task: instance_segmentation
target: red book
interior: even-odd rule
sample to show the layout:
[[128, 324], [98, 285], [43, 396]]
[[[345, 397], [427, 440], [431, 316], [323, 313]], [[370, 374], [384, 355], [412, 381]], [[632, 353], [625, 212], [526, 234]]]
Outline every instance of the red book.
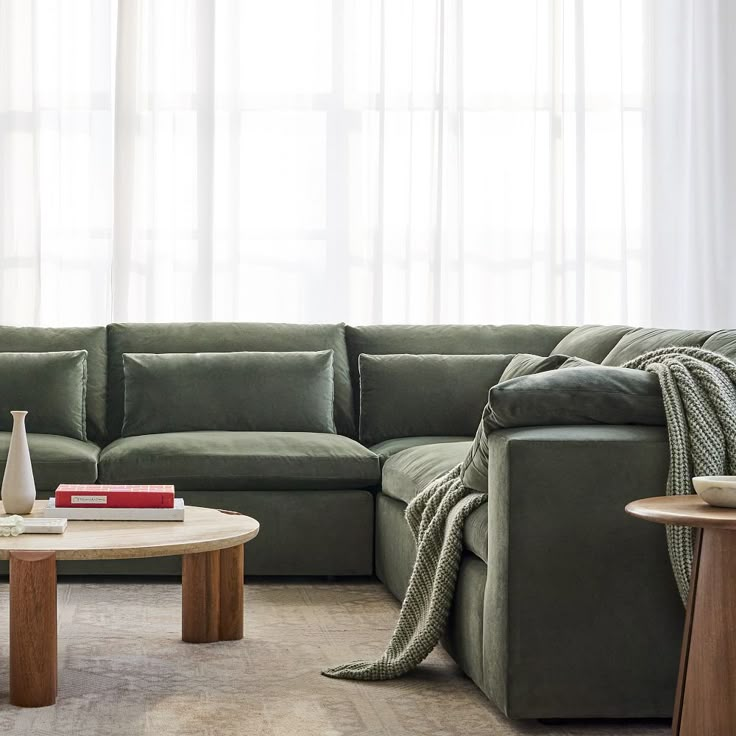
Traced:
[[57, 487], [55, 494], [55, 503], [57, 508], [174, 508], [174, 485], [105, 485], [83, 484], [62, 484]]

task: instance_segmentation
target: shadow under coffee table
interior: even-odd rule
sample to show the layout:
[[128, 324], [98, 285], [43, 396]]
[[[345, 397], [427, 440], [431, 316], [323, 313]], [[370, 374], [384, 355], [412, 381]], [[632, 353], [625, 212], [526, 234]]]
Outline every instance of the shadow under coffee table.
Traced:
[[[244, 544], [258, 535], [259, 523], [252, 518], [234, 513], [198, 507], [186, 507], [184, 522], [70, 521], [64, 534], [24, 534], [17, 537], [0, 537], [0, 559], [10, 560], [10, 703], [17, 706], [36, 707], [51, 705], [56, 702], [57, 668], [56, 560], [90, 560], [182, 556], [182, 640], [197, 643], [243, 639], [243, 598]], [[42, 516], [46, 501], [35, 503], [31, 516]]]

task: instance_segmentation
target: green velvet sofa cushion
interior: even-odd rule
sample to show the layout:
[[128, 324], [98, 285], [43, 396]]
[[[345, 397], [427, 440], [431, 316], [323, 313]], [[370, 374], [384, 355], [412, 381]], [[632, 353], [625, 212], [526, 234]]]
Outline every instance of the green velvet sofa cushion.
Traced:
[[722, 354], [732, 360], [736, 360], [736, 330], [721, 330], [709, 336], [702, 346], [705, 349]]
[[107, 352], [106, 327], [65, 328], [13, 327], [0, 326], [0, 352], [50, 352], [87, 350], [86, 373], [86, 416], [87, 432], [89, 439], [98, 444], [102, 444], [106, 436], [106, 412]]
[[[54, 491], [60, 483], [94, 483], [97, 479], [99, 447], [93, 443], [56, 435], [40, 434], [28, 434], [28, 441], [35, 482], [37, 490], [43, 492]], [[4, 473], [6, 460], [9, 448], [11, 434], [7, 432], [0, 432], [0, 479]]]
[[558, 342], [573, 329], [572, 327], [539, 325], [394, 325], [346, 326], [345, 331], [356, 409], [359, 405], [359, 378], [358, 363], [360, 354], [382, 355], [388, 354], [514, 354], [523, 352], [544, 355], [550, 354]]
[[394, 355], [361, 355], [359, 364], [360, 376], [360, 440], [369, 446], [390, 438], [429, 435], [451, 435], [472, 436], [483, 409], [488, 389], [496, 383], [511, 359], [511, 355], [421, 355], [398, 354]]
[[665, 424], [664, 408], [658, 376], [647, 371], [607, 366], [571, 367], [571, 368], [518, 378], [493, 387], [489, 393], [490, 414], [487, 429], [502, 427], [591, 424], [635, 424], [660, 426]]
[[601, 363], [627, 333], [631, 332], [634, 328], [626, 326], [583, 325], [574, 329], [561, 340], [555, 347], [552, 352], [575, 356], [597, 363]]
[[24, 410], [28, 412], [26, 419], [26, 431], [34, 433], [58, 435], [84, 441], [86, 437], [86, 350], [72, 351], [44, 352], [0, 352], [0, 431], [10, 432], [13, 425], [11, 410]]
[[645, 371], [609, 366], [576, 366], [582, 359], [574, 358], [568, 362], [574, 366], [518, 378], [498, 384], [489, 391], [489, 398], [470, 453], [463, 466], [462, 477], [465, 485], [478, 491], [486, 491], [488, 486], [488, 437], [496, 429], [529, 426], [601, 424], [620, 425], [632, 424], [660, 426], [665, 424], [664, 408], [658, 376]]
[[[488, 418], [491, 412], [490, 404], [486, 403], [470, 449], [467, 456], [463, 461], [462, 474], [465, 485], [482, 492], [486, 492], [488, 485], [488, 427], [493, 425]], [[564, 366], [577, 359], [559, 354], [555, 354], [546, 357], [529, 354], [519, 354], [514, 356], [502, 374], [500, 382], [527, 375], [531, 375], [557, 369]]]
[[521, 353], [514, 356], [504, 370], [498, 383], [522, 376], [543, 372], [556, 369], [562, 366], [565, 362], [569, 360], [569, 356], [562, 354], [555, 354], [548, 356], [542, 356], [525, 353]]
[[392, 498], [408, 503], [434, 479], [463, 461], [471, 446], [471, 441], [416, 446], [402, 451], [388, 458], [383, 466], [382, 477], [382, 492]]
[[334, 411], [333, 351], [313, 352], [264, 352], [136, 354], [124, 354], [125, 394], [125, 411], [122, 436], [191, 431], [244, 431], [335, 432]]
[[430, 436], [404, 437], [385, 440], [369, 447], [371, 451], [378, 455], [382, 463], [386, 461], [389, 457], [412, 447], [432, 444], [436, 444], [460, 442], [468, 442], [472, 438], [468, 436]]
[[712, 333], [707, 331], [651, 328], [640, 328], [628, 331], [601, 363], [605, 365], [620, 366], [632, 359], [649, 351], [665, 347], [701, 347]]
[[352, 439], [340, 435], [320, 433], [202, 431], [135, 436], [118, 439], [101, 452], [99, 472], [102, 483], [172, 483], [180, 490], [318, 490], [364, 488], [375, 486], [380, 480], [379, 457]]
[[247, 323], [207, 323], [112, 324], [108, 326], [108, 347], [109, 355], [108, 378], [108, 421], [111, 438], [120, 436], [124, 414], [124, 388], [123, 353], [160, 353], [233, 352], [253, 351], [268, 352], [333, 350], [333, 360], [335, 409], [335, 422], [338, 433], [354, 437], [357, 433], [345, 340], [345, 328], [343, 324], [306, 325], [300, 324]]

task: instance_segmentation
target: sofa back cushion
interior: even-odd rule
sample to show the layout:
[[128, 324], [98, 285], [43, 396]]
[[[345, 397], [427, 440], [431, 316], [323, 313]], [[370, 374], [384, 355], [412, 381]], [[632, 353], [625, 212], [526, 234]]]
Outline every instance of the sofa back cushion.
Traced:
[[709, 336], [702, 346], [705, 349], [722, 354], [732, 360], [736, 360], [736, 330], [720, 330]]
[[574, 329], [557, 344], [553, 352], [582, 358], [595, 363], [601, 363], [625, 335], [636, 328], [621, 326], [583, 325]]
[[360, 396], [358, 362], [360, 354], [380, 355], [385, 354], [455, 354], [466, 355], [531, 353], [538, 355], [549, 355], [557, 343], [574, 328], [568, 327], [537, 325], [396, 325], [346, 326], [346, 340], [357, 410]]
[[355, 437], [357, 431], [354, 415], [343, 324], [311, 325], [256, 323], [175, 323], [171, 324], [112, 324], [108, 326], [109, 382], [108, 422], [111, 436], [116, 437], [121, 434], [124, 412], [124, 378], [123, 353], [159, 353], [234, 352], [250, 351], [269, 352], [331, 350], [333, 354], [334, 388], [334, 417], [337, 433]]
[[14, 424], [10, 411], [19, 410], [28, 412], [25, 422], [26, 430], [31, 433], [64, 436], [83, 441], [87, 439], [86, 420], [86, 373], [87, 353], [83, 350], [78, 351], [38, 352], [0, 352], [0, 432], [10, 432]]
[[360, 384], [360, 438], [363, 443], [372, 445], [387, 439], [402, 437], [442, 435], [472, 436], [480, 418], [489, 388], [496, 384], [511, 359], [512, 355], [416, 355], [406, 354], [384, 355], [364, 355], [359, 358]]
[[127, 353], [123, 355], [125, 390], [123, 436], [211, 430], [228, 431], [265, 431], [334, 433], [333, 351], [314, 352], [243, 352], [221, 353]]
[[[63, 328], [15, 327], [0, 326], [0, 352], [23, 352], [32, 353], [47, 352], [86, 351], [86, 431], [88, 439], [98, 444], [104, 444], [106, 436], [107, 351], [106, 327]], [[33, 418], [29, 413], [28, 426], [33, 426]]]
[[[621, 366], [630, 360], [652, 350], [667, 347], [701, 347], [712, 333], [707, 331], [651, 328], [638, 328], [627, 332], [601, 363], [604, 365]], [[583, 355], [578, 357], [588, 357]]]

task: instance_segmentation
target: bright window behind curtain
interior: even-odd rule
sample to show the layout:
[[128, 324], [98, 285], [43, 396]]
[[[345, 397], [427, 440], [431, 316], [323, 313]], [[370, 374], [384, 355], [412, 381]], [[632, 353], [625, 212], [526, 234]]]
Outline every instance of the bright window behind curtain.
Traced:
[[0, 322], [47, 324], [102, 323], [114, 320], [235, 320], [387, 322], [645, 322], [642, 285], [647, 277], [642, 247], [643, 13], [640, 0], [597, 0], [594, 13], [584, 0], [249, 0], [123, 0], [118, 4], [104, 0], [0, 0]]

